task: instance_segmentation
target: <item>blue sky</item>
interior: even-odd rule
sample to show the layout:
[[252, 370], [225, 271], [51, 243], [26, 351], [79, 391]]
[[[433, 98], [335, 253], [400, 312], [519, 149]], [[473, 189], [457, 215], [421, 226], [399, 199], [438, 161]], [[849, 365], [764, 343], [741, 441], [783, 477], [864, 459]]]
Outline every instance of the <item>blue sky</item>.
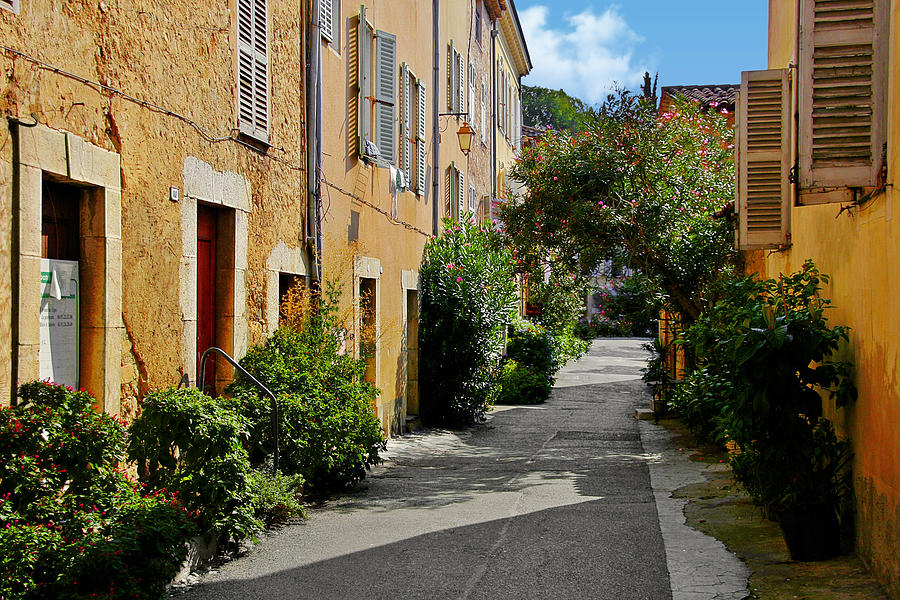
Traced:
[[615, 81], [630, 89], [636, 89], [645, 71], [659, 72], [659, 85], [720, 84], [739, 83], [741, 70], [766, 69], [766, 51], [768, 2], [764, 0], [743, 0], [716, 3], [695, 0], [514, 0], [535, 68], [522, 83], [560, 89], [591, 104], [601, 101]]

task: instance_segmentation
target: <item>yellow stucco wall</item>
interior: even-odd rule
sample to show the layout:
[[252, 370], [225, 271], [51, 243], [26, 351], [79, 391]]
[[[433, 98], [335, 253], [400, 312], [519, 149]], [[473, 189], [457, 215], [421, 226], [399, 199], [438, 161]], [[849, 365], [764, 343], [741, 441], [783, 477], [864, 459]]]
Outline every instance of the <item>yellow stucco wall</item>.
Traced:
[[[900, 100], [900, 34], [897, 0], [890, 1], [892, 23], [888, 95], [888, 175], [887, 190], [862, 204], [840, 213], [840, 204], [794, 206], [791, 212], [792, 245], [788, 250], [771, 254], [766, 251], [751, 254], [749, 264], [769, 277], [798, 269], [806, 258], [813, 259], [822, 272], [832, 275], [832, 281], [823, 292], [835, 304], [829, 315], [830, 323], [851, 326], [849, 347], [842, 353], [855, 363], [859, 400], [847, 410], [826, 409], [853, 444], [857, 550], [894, 598], [900, 597], [900, 560], [897, 556], [900, 541], [900, 414], [900, 330], [897, 300], [900, 295], [900, 214], [900, 197], [893, 186], [900, 167]], [[782, 68], [788, 65], [794, 52], [794, 29], [796, 5], [794, 0], [770, 0], [769, 68]]]

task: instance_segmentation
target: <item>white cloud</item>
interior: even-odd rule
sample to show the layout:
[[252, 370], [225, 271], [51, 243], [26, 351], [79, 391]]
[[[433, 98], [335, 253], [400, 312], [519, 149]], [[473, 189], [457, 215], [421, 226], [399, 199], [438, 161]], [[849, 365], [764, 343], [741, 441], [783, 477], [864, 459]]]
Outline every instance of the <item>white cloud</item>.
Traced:
[[537, 4], [520, 12], [519, 16], [534, 68], [524, 82], [529, 85], [536, 85], [553, 89], [562, 89], [590, 104], [600, 102], [616, 85], [633, 88], [641, 82], [644, 72], [650, 68], [634, 59], [634, 49], [644, 39], [627, 24], [614, 5], [598, 16], [591, 8], [566, 18], [566, 28], [551, 29], [547, 22], [549, 7]]

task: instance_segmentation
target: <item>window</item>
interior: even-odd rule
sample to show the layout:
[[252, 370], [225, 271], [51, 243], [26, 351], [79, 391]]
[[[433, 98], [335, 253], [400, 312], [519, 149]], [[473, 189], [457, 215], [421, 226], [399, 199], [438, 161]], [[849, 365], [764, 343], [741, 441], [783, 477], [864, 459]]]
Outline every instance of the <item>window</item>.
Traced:
[[[358, 47], [359, 117], [358, 121], [360, 145], [359, 150], [361, 157], [368, 157], [386, 164], [395, 164], [396, 129], [396, 36], [383, 31], [373, 31], [366, 19], [366, 8], [362, 5], [358, 30]], [[374, 74], [372, 62], [373, 44], [374, 46]]]
[[400, 88], [401, 100], [400, 147], [400, 164], [410, 188], [418, 195], [424, 194], [426, 170], [425, 141], [426, 96], [424, 82], [416, 77], [409, 69], [407, 63], [402, 63], [401, 68], [401, 83]]
[[883, 146], [885, 142], [888, 25], [890, 18], [888, 0], [802, 0], [799, 78], [799, 176], [801, 188], [817, 188], [829, 186], [875, 186], [883, 163]]
[[482, 21], [481, 8], [476, 2], [475, 11], [475, 40], [478, 45], [481, 45], [482, 41]]
[[461, 215], [466, 211], [466, 196], [465, 177], [462, 171], [456, 167], [455, 163], [451, 163], [445, 174], [445, 198], [444, 215], [458, 221]]
[[238, 0], [238, 128], [241, 133], [268, 144], [268, 92], [269, 88], [267, 52], [267, 0]]
[[788, 243], [791, 200], [789, 175], [790, 169], [791, 94], [790, 75], [787, 69], [743, 72], [739, 99], [736, 126], [737, 165], [738, 171], [736, 203], [739, 217], [738, 241], [741, 249], [777, 247]]
[[320, 8], [320, 26], [322, 38], [337, 47], [340, 45], [340, 8], [341, 4], [340, 0], [319, 0]]
[[468, 110], [469, 114], [466, 120], [472, 126], [477, 129], [478, 127], [475, 116], [476, 116], [476, 71], [474, 63], [470, 61], [468, 74], [469, 84], [469, 93]]
[[450, 112], [461, 113], [466, 112], [465, 104], [466, 100], [465, 83], [465, 60], [461, 53], [456, 49], [453, 40], [451, 39], [448, 50], [448, 109]]
[[487, 144], [487, 125], [486, 102], [487, 90], [484, 78], [481, 79], [481, 88], [480, 119], [481, 124], [480, 128], [481, 140], [483, 144]]

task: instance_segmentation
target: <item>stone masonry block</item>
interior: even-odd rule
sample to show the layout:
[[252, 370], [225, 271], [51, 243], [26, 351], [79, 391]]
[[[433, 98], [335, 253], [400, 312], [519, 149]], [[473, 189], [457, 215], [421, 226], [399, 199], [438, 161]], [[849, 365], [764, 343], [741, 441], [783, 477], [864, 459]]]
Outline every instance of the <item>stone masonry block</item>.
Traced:
[[40, 257], [42, 253], [41, 246], [42, 220], [41, 212], [42, 208], [42, 171], [38, 168], [23, 165], [20, 171], [19, 236], [19, 254], [36, 257]]
[[195, 321], [197, 317], [196, 283], [197, 279], [197, 268], [196, 259], [183, 257], [180, 262], [180, 270], [179, 274], [180, 284], [180, 306], [183, 320]]
[[92, 146], [76, 135], [66, 132], [66, 147], [68, 159], [68, 177], [75, 181], [96, 184], [93, 176], [94, 168], [93, 161], [94, 155]]
[[108, 238], [112, 238], [121, 239], [121, 190], [110, 188], [105, 188], [104, 193], [104, 230], [103, 235]]
[[18, 283], [20, 292], [18, 305], [18, 343], [22, 345], [38, 345], [40, 338], [40, 327], [39, 320], [41, 297], [41, 288], [40, 277], [41, 261], [40, 257], [22, 256], [20, 262], [19, 279]]
[[248, 247], [249, 243], [248, 232], [248, 214], [240, 211], [235, 211], [234, 251], [234, 261], [236, 269], [248, 269]]

